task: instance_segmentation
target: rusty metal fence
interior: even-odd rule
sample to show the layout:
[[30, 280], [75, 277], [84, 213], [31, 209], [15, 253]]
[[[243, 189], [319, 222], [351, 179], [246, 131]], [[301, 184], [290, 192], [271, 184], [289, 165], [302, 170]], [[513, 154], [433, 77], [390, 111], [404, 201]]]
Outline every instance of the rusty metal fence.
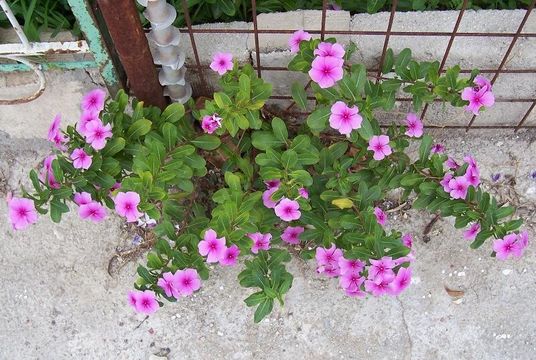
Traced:
[[[455, 40], [460, 37], [487, 38], [507, 38], [512, 39], [505, 53], [496, 55], [502, 59], [496, 68], [483, 69], [479, 71], [492, 77], [491, 84], [495, 83], [501, 74], [515, 74], [521, 78], [527, 74], [536, 74], [536, 68], [518, 69], [506, 69], [505, 66], [516, 44], [520, 38], [536, 38], [536, 33], [522, 32], [535, 5], [536, 0], [530, 3], [516, 31], [511, 33], [499, 32], [462, 32], [458, 31], [463, 17], [468, 5], [468, 0], [464, 0], [459, 12], [454, 26], [451, 32], [392, 31], [393, 22], [397, 12], [398, 0], [392, 0], [392, 4], [389, 18], [385, 31], [378, 31], [326, 30], [326, 17], [328, 5], [328, 0], [323, 0], [320, 30], [303, 29], [311, 34], [319, 34], [322, 41], [326, 35], [339, 35], [384, 36], [383, 48], [378, 66], [367, 70], [370, 77], [380, 78], [381, 70], [391, 36], [438, 37], [449, 39], [440, 64], [440, 71], [444, 72], [446, 63]], [[208, 89], [209, 85], [204, 72], [208, 70], [208, 66], [201, 63], [195, 38], [195, 34], [204, 33], [230, 34], [245, 33], [254, 35], [256, 59], [256, 65], [252, 64], [261, 78], [264, 71], [290, 71], [285, 67], [265, 66], [261, 65], [259, 34], [275, 34], [282, 35], [286, 34], [290, 35], [296, 30], [259, 29], [257, 21], [257, 7], [256, 0], [251, 0], [253, 29], [201, 28], [193, 28], [186, 0], [181, 0], [186, 26], [180, 30], [188, 33], [193, 52], [195, 64], [188, 66], [197, 73], [202, 89]], [[474, 114], [467, 125], [424, 125], [429, 128], [439, 128], [486, 129], [512, 129], [516, 131], [525, 128], [536, 128], [536, 125], [525, 124], [527, 120], [536, 106], [536, 96], [524, 98], [496, 98], [496, 103], [515, 103], [524, 109], [528, 106], [523, 116], [510, 125], [473, 125], [476, 117]], [[288, 95], [273, 95], [271, 99], [290, 100], [290, 105], [286, 108], [287, 112], [295, 105], [290, 94]], [[429, 107], [426, 103], [420, 114], [423, 121]], [[407, 102], [413, 99], [400, 96], [397, 101]], [[462, 69], [461, 73], [471, 73], [471, 69]], [[305, 87], [308, 88], [311, 84], [311, 80]], [[315, 97], [308, 97], [310, 101]]]

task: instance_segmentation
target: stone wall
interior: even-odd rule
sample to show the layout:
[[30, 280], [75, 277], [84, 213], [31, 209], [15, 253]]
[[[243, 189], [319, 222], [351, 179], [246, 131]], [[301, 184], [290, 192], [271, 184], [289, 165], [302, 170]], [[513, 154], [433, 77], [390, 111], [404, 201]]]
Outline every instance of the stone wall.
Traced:
[[[511, 42], [511, 37], [476, 37], [460, 36], [455, 39], [447, 61], [447, 66], [458, 64], [463, 68], [494, 69], [498, 67]], [[218, 51], [231, 52], [239, 61], [256, 63], [254, 34], [244, 33], [225, 34], [205, 33], [195, 33], [195, 39], [201, 62], [205, 65], [210, 63], [212, 55]], [[483, 10], [479, 11], [466, 11], [459, 27], [459, 32], [480, 32], [515, 33], [525, 14], [524, 10]], [[395, 14], [392, 31], [451, 32], [458, 16], [458, 11], [430, 11], [426, 12], [401, 12]], [[391, 35], [389, 45], [396, 53], [407, 47], [411, 48], [415, 59], [423, 61], [441, 60], [449, 40], [449, 36], [413, 36]], [[298, 29], [321, 30], [321, 11], [308, 10], [283, 13], [259, 14], [257, 28], [294, 30]], [[327, 11], [326, 30], [383, 31], [387, 28], [389, 13], [359, 14], [352, 16], [346, 11]], [[536, 74], [501, 74], [495, 84], [494, 91], [497, 98], [536, 98]], [[287, 44], [289, 34], [259, 34], [261, 65], [285, 67], [292, 57]], [[336, 39], [342, 43], [355, 42], [359, 48], [351, 61], [364, 63], [370, 69], [378, 66], [384, 39], [384, 35], [339, 35]], [[474, 125], [510, 125], [518, 122], [529, 107], [530, 103], [498, 103], [494, 107], [477, 118]], [[536, 37], [522, 37], [518, 39], [504, 69], [536, 69]], [[441, 125], [466, 125], [471, 116], [462, 110], [434, 103], [429, 109], [426, 118], [428, 124]], [[274, 84], [274, 95], [289, 95], [292, 81], [306, 82], [309, 78], [302, 74], [267, 70], [262, 72], [263, 79]], [[234, 22], [198, 25], [193, 28], [253, 29], [253, 23]], [[187, 64], [195, 64], [189, 36], [183, 33], [182, 43], [187, 52]], [[524, 28], [523, 33], [536, 33], [536, 14], [532, 13]], [[398, 116], [403, 117], [408, 108], [409, 103], [397, 103]], [[204, 73], [212, 87], [217, 83], [217, 76], [209, 70]], [[533, 111], [525, 125], [536, 125], [536, 116]], [[189, 72], [194, 84], [199, 81], [194, 74]], [[380, 118], [389, 121], [393, 119], [392, 112], [387, 119], [379, 113]], [[486, 74], [491, 78], [495, 74]]]

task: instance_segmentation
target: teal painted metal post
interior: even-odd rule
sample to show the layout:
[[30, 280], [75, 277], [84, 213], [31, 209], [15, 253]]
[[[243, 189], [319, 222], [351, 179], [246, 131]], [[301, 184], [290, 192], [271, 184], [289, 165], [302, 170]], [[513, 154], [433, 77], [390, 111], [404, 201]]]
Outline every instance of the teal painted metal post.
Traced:
[[89, 0], [67, 0], [70, 6], [74, 15], [77, 19], [83, 34], [92, 52], [99, 69], [101, 75], [113, 97], [122, 86], [119, 74], [112, 60], [110, 53], [107, 48], [101, 33], [98, 27], [93, 14]]

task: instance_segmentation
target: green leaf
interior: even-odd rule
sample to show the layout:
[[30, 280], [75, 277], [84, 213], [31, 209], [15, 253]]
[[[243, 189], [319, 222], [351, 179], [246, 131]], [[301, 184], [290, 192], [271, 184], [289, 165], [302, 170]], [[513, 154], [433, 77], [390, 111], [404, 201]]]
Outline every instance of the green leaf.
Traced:
[[392, 49], [390, 47], [386, 52], [383, 65], [382, 66], [382, 73], [385, 74], [390, 73], [394, 64], [394, 54]]
[[53, 197], [50, 203], [50, 215], [53, 222], [58, 223], [62, 220], [61, 219], [63, 213], [67, 213], [69, 210], [68, 206], [65, 203], [61, 202], [59, 198]]
[[62, 170], [60, 165], [59, 160], [55, 159], [52, 162], [52, 172], [56, 181], [60, 183], [63, 181], [63, 170]]
[[266, 296], [263, 291], [259, 291], [261, 292], [258, 292], [251, 294], [248, 298], [244, 299], [244, 301], [248, 307], [251, 307], [259, 304], [265, 300], [266, 298]]
[[239, 91], [237, 95], [237, 100], [243, 102], [249, 102], [250, 99], [251, 85], [250, 77], [249, 76], [245, 74], [241, 74], [239, 78]]
[[233, 0], [217, 0], [217, 2], [220, 8], [223, 12], [224, 13], [229, 16], [234, 16], [236, 11], [235, 6], [233, 2]]
[[151, 130], [152, 122], [146, 119], [140, 119], [133, 123], [129, 128], [127, 132], [127, 137], [132, 140], [138, 139], [140, 137], [147, 134]]
[[328, 119], [331, 113], [330, 107], [319, 107], [309, 115], [307, 119], [307, 124], [311, 130], [311, 131], [316, 132], [321, 132], [326, 128]]
[[410, 49], [408, 48], [404, 48], [398, 55], [395, 62], [395, 69], [397, 69], [397, 73], [398, 73], [398, 69], [405, 69], [411, 59], [412, 54]]
[[273, 308], [273, 299], [266, 298], [259, 304], [255, 312], [254, 317], [254, 322], [257, 323], [259, 322], [271, 312]]
[[197, 147], [198, 148], [205, 150], [214, 150], [220, 146], [221, 145], [221, 141], [219, 137], [212, 135], [211, 135], [205, 134], [207, 135], [202, 135], [191, 141], [193, 145]]
[[177, 147], [171, 154], [171, 156], [174, 158], [181, 158], [191, 155], [195, 152], [195, 148], [191, 145], [184, 145]]
[[352, 80], [352, 78], [348, 76], [344, 76], [338, 83], [343, 95], [347, 98], [354, 102], [359, 98], [359, 95], [358, 90], [356, 85]]
[[379, 11], [385, 4], [386, 0], [367, 0], [366, 8], [368, 13], [371, 14], [373, 14]]
[[429, 157], [432, 146], [432, 144], [433, 140], [431, 136], [426, 134], [422, 137], [421, 144], [419, 148], [419, 158], [423, 163], [427, 161]]
[[241, 189], [241, 185], [240, 178], [236, 175], [231, 172], [227, 171], [226, 171], [224, 175], [225, 182], [229, 187], [231, 189], [240, 191]]
[[184, 106], [182, 104], [178, 103], [174, 103], [166, 107], [161, 116], [160, 120], [164, 122], [168, 122], [173, 123], [177, 122], [184, 116], [185, 112]]
[[167, 122], [162, 126], [162, 132], [164, 139], [166, 148], [169, 150], [173, 148], [176, 145], [178, 133], [177, 128], [174, 124]]
[[121, 137], [116, 137], [118, 138], [113, 138], [107, 142], [106, 146], [105, 147], [102, 151], [102, 156], [105, 157], [112, 156], [116, 154], [125, 148], [125, 143], [126, 145], [125, 139]]
[[214, 100], [217, 106], [221, 109], [223, 109], [228, 106], [232, 105], [232, 101], [228, 95], [226, 93], [222, 92], [216, 92], [218, 93], [214, 93]]
[[285, 169], [291, 169], [296, 166], [296, 165], [298, 161], [298, 155], [294, 150], [290, 149], [282, 153], [281, 160], [282, 164]]
[[374, 135], [374, 131], [371, 124], [368, 119], [365, 116], [362, 121], [361, 126], [358, 130], [359, 135], [365, 140], [368, 141]]
[[293, 99], [296, 103], [301, 109], [306, 110], [307, 102], [307, 95], [303, 86], [303, 85], [297, 82], [294, 82], [291, 87], [292, 97]]
[[366, 75], [367, 77], [367, 74], [365, 66], [361, 64], [356, 64], [351, 67], [351, 77], [354, 83], [357, 90], [357, 94], [359, 95], [360, 93], [364, 91], [365, 84], [367, 80]]
[[268, 131], [255, 131], [252, 136], [252, 145], [256, 148], [260, 150], [266, 151], [268, 149], [278, 148], [282, 146], [284, 142], [275, 137], [273, 133]]
[[277, 117], [275, 117], [272, 121], [272, 126], [273, 132], [276, 138], [283, 143], [285, 143], [288, 138], [288, 131], [284, 122], [284, 121]]

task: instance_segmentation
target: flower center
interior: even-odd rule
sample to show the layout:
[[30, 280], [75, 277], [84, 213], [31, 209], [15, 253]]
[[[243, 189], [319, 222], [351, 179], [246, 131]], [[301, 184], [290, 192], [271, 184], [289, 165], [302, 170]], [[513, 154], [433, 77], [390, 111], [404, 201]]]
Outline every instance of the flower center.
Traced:
[[24, 217], [27, 215], [28, 211], [27, 209], [21, 208], [17, 210], [19, 211], [18, 212], [19, 216]]
[[127, 210], [131, 210], [132, 208], [132, 204], [128, 203], [125, 204], [125, 209]]

